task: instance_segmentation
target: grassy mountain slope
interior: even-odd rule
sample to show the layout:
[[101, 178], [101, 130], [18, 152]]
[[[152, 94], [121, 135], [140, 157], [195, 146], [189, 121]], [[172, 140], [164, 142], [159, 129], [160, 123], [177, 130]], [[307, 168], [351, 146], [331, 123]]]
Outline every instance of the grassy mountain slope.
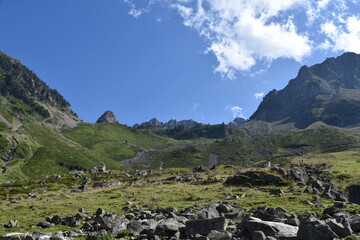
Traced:
[[72, 129], [67, 129], [63, 131], [64, 136], [101, 155], [118, 161], [133, 157], [140, 151], [152, 149], [161, 149], [173, 146], [180, 144], [176, 140], [155, 135], [148, 133], [145, 131], [138, 130], [119, 124], [89, 124], [83, 123]]

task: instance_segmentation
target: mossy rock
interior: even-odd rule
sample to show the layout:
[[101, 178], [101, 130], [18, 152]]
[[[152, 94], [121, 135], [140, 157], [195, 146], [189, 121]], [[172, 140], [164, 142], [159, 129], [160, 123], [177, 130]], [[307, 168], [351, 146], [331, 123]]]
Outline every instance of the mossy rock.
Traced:
[[287, 181], [286, 181], [281, 177], [274, 173], [261, 171], [249, 171], [245, 172], [242, 172], [230, 177], [225, 181], [225, 185], [234, 185], [241, 186], [250, 184], [254, 186], [260, 186], [275, 185], [280, 186], [287, 185]]

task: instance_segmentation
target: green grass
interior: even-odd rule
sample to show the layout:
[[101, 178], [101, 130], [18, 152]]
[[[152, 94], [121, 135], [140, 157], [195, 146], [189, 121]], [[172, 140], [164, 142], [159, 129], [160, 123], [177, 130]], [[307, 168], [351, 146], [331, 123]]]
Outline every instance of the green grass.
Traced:
[[[289, 186], [279, 187], [285, 191], [285, 196], [273, 196], [268, 193], [275, 186], [250, 187], [225, 186], [223, 183], [226, 178], [236, 173], [239, 168], [228, 168], [220, 165], [216, 170], [204, 173], [197, 173], [205, 179], [217, 176], [218, 182], [209, 182], [205, 184], [175, 183], [169, 184], [165, 182], [161, 184], [135, 185], [124, 185], [112, 188], [94, 189], [80, 193], [71, 193], [69, 190], [81, 185], [82, 180], [70, 175], [57, 178], [50, 177], [46, 179], [47, 185], [35, 185], [41, 178], [34, 179], [30, 181], [2, 185], [0, 189], [0, 196], [3, 200], [5, 195], [11, 198], [15, 198], [19, 196], [26, 196], [28, 193], [45, 189], [45, 193], [41, 191], [36, 199], [26, 199], [14, 204], [7, 201], [0, 201], [0, 235], [12, 231], [28, 231], [32, 232], [41, 231], [41, 229], [31, 227], [44, 220], [45, 216], [51, 216], [57, 214], [63, 217], [76, 213], [78, 209], [84, 207], [91, 214], [95, 213], [96, 209], [100, 207], [109, 212], [123, 213], [121, 209], [125, 206], [127, 201], [133, 202], [133, 204], [145, 209], [155, 209], [161, 207], [174, 207], [180, 210], [197, 204], [199, 208], [213, 202], [229, 201], [237, 203], [240, 207], [250, 211], [250, 209], [258, 206], [277, 207], [282, 207], [291, 214], [301, 214], [315, 212], [321, 216], [323, 208], [319, 208], [314, 205], [305, 205], [306, 200], [312, 202], [314, 195], [308, 194], [295, 195], [287, 191]], [[188, 173], [188, 169], [168, 169], [160, 171], [154, 171], [145, 177], [141, 177], [142, 181], [160, 179], [165, 179], [169, 177]], [[91, 182], [119, 180], [126, 183], [132, 179], [127, 177], [122, 172], [111, 174], [100, 174]], [[12, 219], [18, 219], [22, 224], [21, 228], [9, 230], [1, 226]], [[250, 196], [228, 201], [225, 197], [236, 194], [241, 195], [246, 193]], [[54, 232], [73, 229], [62, 225], [46, 230]], [[349, 205], [345, 211], [360, 212], [360, 205]], [[331, 206], [333, 201], [323, 200], [322, 205]], [[296, 187], [296, 191], [303, 191], [302, 187]], [[83, 175], [87, 177], [91, 175]]]
[[118, 161], [133, 157], [135, 156], [137, 152], [148, 149], [161, 149], [177, 145], [179, 142], [173, 139], [162, 137], [143, 132], [118, 124], [82, 124], [73, 129], [66, 130], [62, 133], [68, 138], [97, 153], [102, 156], [113, 159]]
[[89, 151], [88, 149], [72, 144], [61, 138], [55, 133], [36, 124], [29, 124], [25, 126], [26, 131], [41, 145], [30, 159], [29, 158], [21, 168], [26, 175], [32, 177], [50, 174], [60, 174], [68, 172], [71, 169], [88, 169], [100, 162], [104, 162], [110, 169], [119, 169], [123, 166], [117, 162], [111, 159], [106, 158]]
[[333, 174], [333, 178], [337, 184], [343, 187], [352, 184], [360, 184], [360, 150], [349, 150], [349, 151], [329, 153], [323, 154], [310, 154], [305, 156], [299, 157], [293, 159], [294, 162], [303, 162], [311, 164], [327, 163], [333, 166], [331, 170]]

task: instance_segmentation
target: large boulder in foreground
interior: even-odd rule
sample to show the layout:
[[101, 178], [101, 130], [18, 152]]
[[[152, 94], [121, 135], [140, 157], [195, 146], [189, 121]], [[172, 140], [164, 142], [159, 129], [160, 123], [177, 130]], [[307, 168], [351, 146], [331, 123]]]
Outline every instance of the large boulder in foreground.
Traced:
[[117, 123], [116, 117], [115, 116], [113, 112], [111, 111], [107, 111], [95, 122], [98, 123]]
[[252, 233], [256, 231], [260, 231], [264, 233], [266, 236], [270, 236], [274, 237], [278, 239], [296, 239], [297, 233], [299, 228], [295, 226], [290, 225], [278, 222], [264, 221], [258, 218], [253, 217], [249, 217], [249, 218], [245, 220], [237, 226], [239, 229], [243, 229], [249, 231], [247, 232]]
[[261, 171], [248, 171], [246, 172], [242, 172], [228, 178], [225, 182], [226, 185], [245, 185], [250, 184], [254, 186], [273, 185], [285, 185], [286, 183], [282, 177], [281, 177], [276, 173]]

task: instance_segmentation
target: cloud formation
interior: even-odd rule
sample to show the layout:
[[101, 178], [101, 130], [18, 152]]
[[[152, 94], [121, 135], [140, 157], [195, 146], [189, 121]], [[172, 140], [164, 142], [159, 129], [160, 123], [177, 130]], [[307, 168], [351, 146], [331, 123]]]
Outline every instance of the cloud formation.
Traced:
[[254, 96], [256, 99], [263, 98], [264, 96], [264, 92], [258, 92], [260, 93], [255, 93]]
[[[351, 9], [359, 8], [360, 0], [270, 0], [151, 0], [148, 5], [157, 4], [164, 6], [168, 6], [182, 17], [184, 25], [197, 31], [204, 39], [207, 45], [205, 52], [215, 54], [218, 64], [214, 71], [229, 79], [235, 79], [237, 72], [249, 72], [258, 65], [268, 67], [273, 60], [281, 58], [291, 59], [301, 62], [319, 48], [332, 51], [359, 51], [360, 26], [359, 13]], [[135, 17], [139, 16], [135, 7], [131, 9]], [[128, 2], [132, 0], [123, 0]]]
[[245, 118], [242, 112], [243, 110], [242, 108], [238, 106], [229, 105], [225, 107], [225, 111], [228, 111], [232, 113], [234, 119], [238, 117]]
[[348, 51], [352, 51], [360, 54], [360, 18], [357, 16], [351, 16], [343, 20], [342, 18], [338, 19], [339, 23], [335, 25], [334, 21], [329, 21], [323, 24], [322, 24], [321, 28], [323, 32], [327, 38], [322, 44], [322, 48], [326, 49], [330, 49], [334, 51], [340, 51], [338, 50]]

